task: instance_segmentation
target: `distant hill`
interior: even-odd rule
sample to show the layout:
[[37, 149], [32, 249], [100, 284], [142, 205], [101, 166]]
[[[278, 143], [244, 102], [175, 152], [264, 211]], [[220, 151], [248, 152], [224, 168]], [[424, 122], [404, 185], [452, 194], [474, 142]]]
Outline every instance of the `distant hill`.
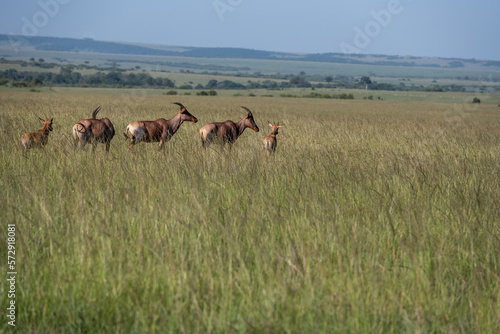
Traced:
[[0, 48], [13, 48], [49, 51], [83, 52], [113, 54], [163, 56], [175, 56], [201, 58], [226, 58], [249, 59], [284, 60], [295, 60], [317, 62], [392, 66], [415, 67], [460, 68], [469, 65], [484, 67], [500, 67], [500, 61], [450, 58], [374, 55], [332, 53], [310, 54], [302, 54], [266, 51], [240, 48], [206, 47], [193, 47], [156, 45], [99, 41], [87, 38], [83, 39], [47, 37], [29, 37], [6, 35], [0, 35]]

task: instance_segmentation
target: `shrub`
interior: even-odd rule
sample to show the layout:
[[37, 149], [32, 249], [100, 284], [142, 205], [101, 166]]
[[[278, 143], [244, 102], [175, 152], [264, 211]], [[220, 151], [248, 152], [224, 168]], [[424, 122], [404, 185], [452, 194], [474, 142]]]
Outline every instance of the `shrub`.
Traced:
[[201, 96], [216, 96], [217, 94], [218, 93], [214, 90], [207, 91], [203, 90], [204, 91], [197, 92], [196, 95]]
[[24, 81], [16, 81], [11, 83], [12, 87], [27, 87], [28, 85], [28, 83]]

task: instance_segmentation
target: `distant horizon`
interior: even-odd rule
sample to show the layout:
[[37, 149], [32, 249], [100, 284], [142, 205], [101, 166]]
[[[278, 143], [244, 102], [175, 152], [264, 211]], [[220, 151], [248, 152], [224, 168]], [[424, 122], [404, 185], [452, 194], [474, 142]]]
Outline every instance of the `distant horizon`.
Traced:
[[37, 36], [24, 36], [20, 34], [12, 34], [0, 33], [0, 35], [20, 38], [28, 40], [35, 37], [40, 38], [54, 38], [80, 40], [90, 40], [98, 42], [124, 44], [167, 47], [178, 48], [185, 48], [230, 49], [238, 49], [258, 51], [283, 54], [299, 55], [332, 54], [358, 56], [377, 56], [400, 57], [404, 58], [407, 57], [425, 58], [432, 59], [444, 59], [442, 60], [451, 59], [472, 60], [483, 61], [500, 61], [500, 59], [470, 58], [458, 57], [438, 56], [403, 54], [371, 53], [348, 53], [337, 51], [339, 52], [306, 52], [274, 50], [260, 49], [249, 47], [221, 46], [209, 46], [187, 45], [168, 44], [156, 42], [120, 41], [122, 40], [108, 40], [98, 39], [91, 37], [67, 37], [43, 35]]
[[[303, 55], [322, 54], [342, 54], [349, 55], [349, 53], [339, 51], [335, 52], [331, 51], [327, 52], [310, 52], [288, 51], [277, 50], [261, 49], [249, 47], [220, 46], [210, 46], [188, 45], [167, 44], [154, 42], [150, 43], [133, 41], [105, 40], [96, 39], [91, 37], [76, 38], [70, 37], [59, 37], [62, 38], [80, 39], [82, 40], [87, 39], [102, 42], [130, 44], [143, 45], [152, 45], [172, 47], [191, 48], [210, 48], [243, 49], [280, 53]], [[500, 61], [500, 55], [498, 59], [486, 59], [474, 57], [470, 58], [448, 56], [434, 56], [424, 55], [402, 54], [376, 53], [350, 53], [350, 55], [355, 55], [374, 56], [378, 55], [385, 56], [412, 57], [426, 58], [453, 59], [475, 60], [490, 61]], [[58, 38], [55, 36], [38, 36], [41, 37]]]

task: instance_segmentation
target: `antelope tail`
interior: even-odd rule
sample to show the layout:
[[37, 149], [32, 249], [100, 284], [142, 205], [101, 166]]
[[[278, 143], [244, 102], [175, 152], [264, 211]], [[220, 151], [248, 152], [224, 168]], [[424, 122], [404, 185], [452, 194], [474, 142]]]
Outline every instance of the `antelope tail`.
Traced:
[[131, 136], [133, 140], [134, 137], [133, 134], [130, 132], [128, 127], [127, 127], [125, 132], [123, 134], [126, 140], [127, 140], [131, 139]]
[[78, 122], [79, 123], [75, 124], [81, 126], [77, 129], [75, 130], [78, 131], [80, 133], [85, 133], [86, 130], [84, 125], [82, 123]]

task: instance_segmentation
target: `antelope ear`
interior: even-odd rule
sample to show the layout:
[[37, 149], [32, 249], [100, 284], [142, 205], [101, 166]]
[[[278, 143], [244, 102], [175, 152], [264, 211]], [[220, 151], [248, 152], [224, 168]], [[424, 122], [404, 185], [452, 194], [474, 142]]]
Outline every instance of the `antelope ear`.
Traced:
[[268, 121], [268, 125], [271, 127], [273, 127], [273, 124], [269, 122]]
[[39, 117], [38, 117], [41, 122], [45, 122], [45, 120]]

